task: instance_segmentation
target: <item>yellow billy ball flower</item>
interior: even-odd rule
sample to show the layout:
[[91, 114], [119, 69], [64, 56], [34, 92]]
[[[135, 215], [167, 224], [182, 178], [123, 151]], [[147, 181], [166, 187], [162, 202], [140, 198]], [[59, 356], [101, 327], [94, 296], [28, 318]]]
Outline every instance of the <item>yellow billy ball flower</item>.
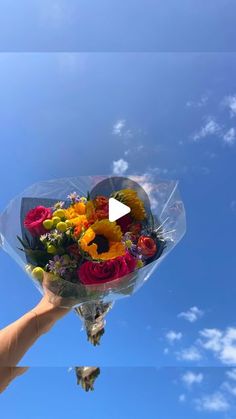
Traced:
[[43, 279], [44, 271], [41, 267], [37, 267], [32, 270], [32, 274], [34, 278], [39, 280], [40, 281], [44, 280]]
[[137, 268], [142, 268], [144, 264], [143, 264], [142, 260], [138, 260], [137, 263]]
[[53, 227], [53, 220], [50, 219], [46, 219], [43, 223], [44, 228], [47, 230], [51, 230]]
[[57, 210], [53, 213], [54, 218], [55, 217], [59, 217], [60, 219], [65, 218], [65, 211], [63, 209], [59, 209]]
[[131, 248], [132, 244], [133, 244], [131, 240], [126, 240], [125, 243], [127, 248]]
[[65, 222], [68, 228], [72, 227], [72, 224], [71, 220], [66, 220]]
[[53, 224], [55, 226], [62, 220], [58, 217], [54, 217], [52, 218]]
[[50, 254], [55, 254], [57, 250], [55, 246], [51, 244], [50, 243], [47, 247], [47, 252]]
[[56, 227], [59, 231], [64, 232], [68, 229], [67, 224], [64, 222], [59, 222], [56, 226]]

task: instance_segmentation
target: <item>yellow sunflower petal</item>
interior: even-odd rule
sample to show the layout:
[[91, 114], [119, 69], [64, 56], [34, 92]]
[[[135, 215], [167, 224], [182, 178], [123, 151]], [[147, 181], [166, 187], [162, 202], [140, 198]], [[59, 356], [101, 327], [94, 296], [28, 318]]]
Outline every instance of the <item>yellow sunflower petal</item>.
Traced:
[[130, 213], [133, 218], [137, 221], [141, 221], [145, 219], [146, 215], [146, 213], [143, 201], [139, 198], [137, 193], [135, 190], [129, 189], [124, 189], [116, 192], [115, 197], [115, 198], [119, 200], [131, 208], [131, 212]]

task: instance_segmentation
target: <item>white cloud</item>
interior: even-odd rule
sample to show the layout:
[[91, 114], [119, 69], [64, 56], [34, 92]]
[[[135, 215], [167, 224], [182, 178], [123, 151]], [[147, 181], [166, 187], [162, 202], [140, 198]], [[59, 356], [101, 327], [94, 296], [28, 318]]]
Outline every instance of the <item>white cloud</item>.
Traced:
[[113, 124], [113, 129], [112, 133], [115, 135], [121, 136], [123, 132], [126, 125], [126, 121], [125, 119], [121, 119], [117, 121], [116, 121], [114, 125]]
[[214, 118], [210, 117], [209, 117], [206, 122], [200, 129], [200, 130], [195, 133], [192, 137], [192, 138], [194, 141], [198, 141], [206, 137], [210, 136], [219, 135], [219, 134], [221, 130], [221, 126], [216, 122]]
[[169, 348], [164, 348], [164, 352], [163, 350], [164, 355], [168, 355], [169, 353]]
[[218, 412], [224, 412], [229, 410], [230, 409], [230, 405], [224, 395], [220, 392], [217, 392], [210, 395], [206, 395], [196, 400], [196, 405], [197, 409], [201, 411]]
[[177, 317], [182, 318], [192, 323], [196, 321], [203, 316], [204, 312], [197, 307], [195, 305], [185, 312], [182, 312], [177, 315], [179, 316]]
[[[113, 126], [112, 134], [116, 136], [122, 137], [126, 139], [134, 138], [133, 137], [133, 133], [131, 129], [127, 128], [127, 124], [125, 119], [120, 119], [115, 122]], [[131, 151], [129, 150], [126, 152], [128, 153]]]
[[194, 100], [187, 101], [186, 106], [186, 107], [191, 108], [200, 108], [206, 105], [208, 101], [208, 99], [209, 99], [207, 95], [202, 95], [200, 99], [197, 101], [192, 101]]
[[172, 330], [170, 331], [166, 334], [166, 338], [168, 341], [168, 342], [172, 344], [173, 343], [176, 341], [180, 341], [182, 338], [182, 333], [180, 332], [176, 332]]
[[226, 374], [228, 378], [233, 380], [236, 381], [236, 368], [233, 368], [229, 370], [226, 372]]
[[211, 351], [223, 364], [231, 365], [236, 363], [236, 328], [230, 327], [223, 331], [218, 329], [205, 329], [199, 332], [201, 337], [200, 343], [204, 349]]
[[113, 161], [112, 165], [113, 169], [113, 174], [119, 176], [123, 175], [128, 169], [129, 165], [127, 161], [121, 158], [122, 159], [116, 160], [118, 161]]
[[222, 389], [226, 390], [229, 393], [233, 396], [236, 397], [236, 386], [233, 386], [231, 383], [225, 382], [222, 385]]
[[233, 200], [230, 205], [230, 207], [233, 212], [236, 211], [236, 200]]
[[204, 377], [202, 373], [195, 373], [191, 371], [187, 371], [182, 377], [182, 381], [185, 382], [183, 383], [189, 387], [192, 387], [193, 384], [200, 384], [203, 380]]
[[182, 350], [176, 354], [179, 361], [198, 361], [202, 359], [202, 356], [200, 352], [196, 347], [192, 346], [188, 348], [186, 348]]
[[179, 401], [180, 403], [184, 403], [186, 400], [186, 395], [185, 394], [181, 394], [179, 397]]
[[236, 116], [236, 94], [234, 95], [230, 95], [224, 98], [223, 103], [228, 108], [230, 112], [230, 116], [232, 117]]
[[226, 143], [228, 145], [233, 145], [235, 143], [236, 139], [236, 132], [235, 128], [231, 127], [233, 128], [231, 128], [224, 134], [222, 138], [223, 138], [224, 143]]

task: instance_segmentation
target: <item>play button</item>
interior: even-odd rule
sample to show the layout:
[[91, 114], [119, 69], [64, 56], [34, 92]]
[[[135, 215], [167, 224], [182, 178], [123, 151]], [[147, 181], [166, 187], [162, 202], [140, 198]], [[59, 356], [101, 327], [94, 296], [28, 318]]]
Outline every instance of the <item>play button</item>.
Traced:
[[122, 203], [116, 199], [114, 198], [109, 198], [109, 221], [112, 222], [117, 220], [129, 213], [130, 213], [131, 210], [130, 207]]

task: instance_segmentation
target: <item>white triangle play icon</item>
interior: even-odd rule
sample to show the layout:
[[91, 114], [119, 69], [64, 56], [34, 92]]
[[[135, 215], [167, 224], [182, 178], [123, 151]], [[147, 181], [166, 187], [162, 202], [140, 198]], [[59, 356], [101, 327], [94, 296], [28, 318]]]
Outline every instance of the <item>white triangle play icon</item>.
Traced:
[[109, 221], [112, 222], [117, 220], [127, 214], [131, 211], [130, 207], [122, 203], [114, 198], [109, 198]]

